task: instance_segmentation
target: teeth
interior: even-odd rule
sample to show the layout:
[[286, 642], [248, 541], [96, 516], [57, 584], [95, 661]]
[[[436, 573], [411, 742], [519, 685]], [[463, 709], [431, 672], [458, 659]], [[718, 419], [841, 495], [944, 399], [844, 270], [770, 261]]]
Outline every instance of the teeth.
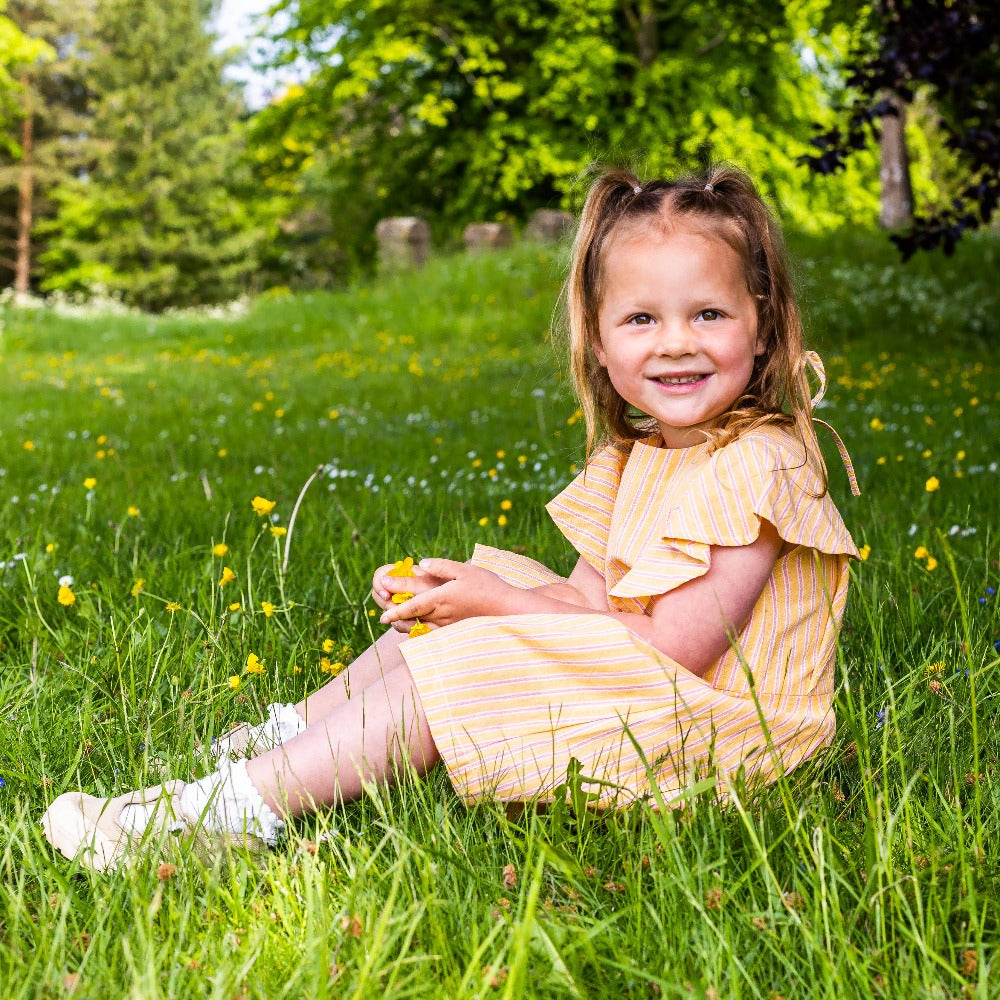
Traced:
[[701, 380], [703, 376], [699, 375], [691, 375], [693, 376], [675, 377], [662, 377], [658, 379], [661, 383], [668, 384], [690, 384]]

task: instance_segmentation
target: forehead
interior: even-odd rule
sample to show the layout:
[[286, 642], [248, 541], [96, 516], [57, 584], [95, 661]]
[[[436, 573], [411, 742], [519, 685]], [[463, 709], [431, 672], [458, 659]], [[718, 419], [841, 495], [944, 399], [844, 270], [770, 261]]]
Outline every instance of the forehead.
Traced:
[[604, 298], [609, 281], [633, 283], [658, 272], [661, 279], [665, 273], [675, 277], [678, 281], [710, 279], [710, 283], [738, 284], [742, 288], [748, 287], [745, 261], [739, 247], [733, 247], [728, 226], [698, 224], [705, 220], [670, 220], [666, 223], [654, 217], [641, 220], [630, 220], [616, 228], [606, 241], [602, 257], [600, 299]]

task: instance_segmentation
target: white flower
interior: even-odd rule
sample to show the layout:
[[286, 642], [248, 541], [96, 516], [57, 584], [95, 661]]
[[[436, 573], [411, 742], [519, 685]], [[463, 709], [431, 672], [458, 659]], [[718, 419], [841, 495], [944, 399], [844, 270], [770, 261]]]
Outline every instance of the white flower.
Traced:
[[61, 587], [71, 587], [74, 582], [74, 578], [70, 575], [65, 575], [60, 577], [57, 584]]

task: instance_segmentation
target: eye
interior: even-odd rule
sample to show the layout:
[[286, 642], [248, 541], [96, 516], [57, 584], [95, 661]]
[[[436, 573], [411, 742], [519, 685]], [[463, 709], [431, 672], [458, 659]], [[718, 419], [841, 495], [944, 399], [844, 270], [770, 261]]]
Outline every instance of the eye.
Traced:
[[705, 321], [712, 322], [722, 318], [722, 314], [719, 310], [711, 309], [703, 309], [698, 315], [699, 318]]
[[627, 324], [632, 325], [647, 325], [653, 322], [653, 318], [649, 314], [643, 313], [639, 313], [628, 318]]

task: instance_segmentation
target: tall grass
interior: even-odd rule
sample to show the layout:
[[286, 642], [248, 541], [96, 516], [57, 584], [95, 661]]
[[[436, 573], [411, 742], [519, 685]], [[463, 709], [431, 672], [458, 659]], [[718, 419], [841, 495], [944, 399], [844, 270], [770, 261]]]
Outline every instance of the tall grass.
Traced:
[[[36, 824], [44, 805], [65, 788], [105, 794], [199, 772], [196, 744], [275, 699], [298, 700], [371, 641], [374, 625], [367, 593], [372, 567], [407, 554], [467, 555], [475, 540], [522, 549], [565, 572], [573, 557], [541, 509], [582, 460], [580, 424], [547, 331], [560, 278], [559, 255], [532, 248], [435, 262], [425, 270], [333, 294], [262, 299], [243, 318], [88, 316], [13, 311], [4, 316], [0, 544], [0, 976], [5, 996], [268, 997], [372, 996], [979, 997], [996, 996], [998, 776], [998, 414], [997, 365], [986, 345], [997, 343], [996, 238], [970, 240], [953, 259], [924, 259], [901, 274], [877, 236], [818, 243], [795, 239], [806, 306], [832, 380], [823, 412], [849, 443], [865, 494], [852, 501], [831, 449], [834, 494], [868, 559], [856, 566], [841, 648], [837, 741], [827, 753], [760, 793], [734, 787], [727, 804], [693, 788], [685, 809], [508, 815], [499, 805], [461, 806], [441, 772], [295, 824], [287, 843], [262, 858], [234, 851], [207, 863], [175, 850], [172, 869], [146, 864], [98, 877], [53, 855]], [[322, 466], [301, 502], [285, 564], [288, 520], [303, 483]], [[276, 501], [273, 514], [258, 518], [249, 502], [257, 495]], [[69, 576], [75, 604], [59, 604], [59, 579]], [[262, 676], [244, 672], [251, 651], [266, 664]]]

